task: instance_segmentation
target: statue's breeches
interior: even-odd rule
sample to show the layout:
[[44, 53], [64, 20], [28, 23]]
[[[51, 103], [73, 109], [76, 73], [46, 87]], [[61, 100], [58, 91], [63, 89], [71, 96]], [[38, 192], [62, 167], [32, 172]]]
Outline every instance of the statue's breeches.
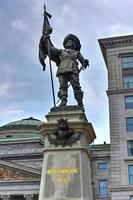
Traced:
[[60, 90], [59, 94], [60, 92], [60, 97], [63, 96], [67, 96], [68, 84], [69, 81], [74, 91], [74, 95], [75, 94], [79, 92], [81, 92], [81, 89], [79, 81], [79, 74], [77, 73], [67, 73], [63, 74], [60, 74], [59, 76]]

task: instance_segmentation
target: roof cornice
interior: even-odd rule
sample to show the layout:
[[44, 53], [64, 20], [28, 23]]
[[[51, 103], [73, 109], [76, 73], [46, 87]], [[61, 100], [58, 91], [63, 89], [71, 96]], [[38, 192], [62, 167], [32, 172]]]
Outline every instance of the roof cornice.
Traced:
[[122, 45], [122, 47], [125, 43], [126, 45], [129, 44], [133, 44], [133, 35], [129, 35], [127, 36], [122, 36], [118, 37], [106, 38], [100, 39], [98, 40], [100, 45], [101, 46], [105, 46], [109, 48], [112, 47], [114, 47]]
[[114, 37], [110, 38], [98, 39], [99, 44], [104, 58], [106, 64], [107, 66], [107, 59], [106, 50], [110, 48], [115, 48], [120, 47], [133, 45], [133, 35], [129, 35], [127, 36]]

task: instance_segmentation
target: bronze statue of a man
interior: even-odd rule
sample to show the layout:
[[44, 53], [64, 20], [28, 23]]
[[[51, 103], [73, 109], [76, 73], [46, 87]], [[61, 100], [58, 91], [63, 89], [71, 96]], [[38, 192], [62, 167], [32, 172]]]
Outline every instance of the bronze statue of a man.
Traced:
[[[58, 49], [53, 46], [51, 42], [49, 34], [44, 38], [43, 35], [41, 38], [39, 48], [40, 46], [40, 61], [42, 65], [43, 63], [41, 59], [46, 56], [44, 56], [44, 53], [49, 56], [50, 54], [51, 60], [55, 61], [58, 68], [57, 70], [57, 74], [56, 74], [59, 79], [59, 83], [60, 85], [59, 89], [58, 96], [61, 100], [61, 102], [59, 106], [66, 106], [67, 104], [68, 90], [68, 83], [69, 81], [74, 91], [74, 95], [76, 100], [77, 100], [78, 106], [80, 106], [84, 111], [83, 100], [83, 92], [80, 85], [79, 78], [79, 73], [80, 71], [78, 67], [78, 60], [81, 64], [83, 69], [85, 69], [89, 63], [88, 60], [83, 57], [80, 51], [81, 47], [80, 41], [77, 36], [73, 35], [74, 34], [69, 34], [64, 38], [64, 42], [63, 43], [64, 49]], [[47, 30], [48, 33], [48, 28]]]

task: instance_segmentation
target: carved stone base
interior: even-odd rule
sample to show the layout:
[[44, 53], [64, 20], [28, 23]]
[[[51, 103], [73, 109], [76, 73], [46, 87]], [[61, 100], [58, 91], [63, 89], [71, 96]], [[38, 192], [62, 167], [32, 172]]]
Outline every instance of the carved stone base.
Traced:
[[45, 144], [43, 165], [42, 172], [39, 200], [89, 200], [93, 200], [92, 189], [91, 176], [90, 159], [89, 144], [93, 142], [96, 137], [91, 123], [87, 121], [86, 117], [83, 111], [76, 106], [72, 107], [70, 106], [65, 108], [54, 108], [46, 117], [48, 121], [40, 126], [41, 133], [45, 135]]
[[[63, 107], [58, 107], [50, 109], [52, 110], [52, 111], [46, 115], [47, 122], [40, 125], [40, 129], [41, 133], [47, 137], [50, 135], [53, 135], [54, 133], [58, 128], [58, 121], [62, 119], [67, 121], [69, 127], [69, 131], [70, 129], [74, 131], [74, 133], [80, 133], [84, 135], [88, 144], [91, 144], [94, 140], [96, 137], [92, 124], [89, 122], [88, 122], [84, 112], [77, 106], [67, 106]], [[45, 142], [45, 148], [46, 147], [52, 147], [48, 145], [50, 144], [49, 143]]]
[[79, 200], [93, 200], [92, 193], [91, 173], [90, 164], [90, 159], [89, 152], [87, 149], [68, 148], [64, 147], [66, 148], [48, 149], [44, 150], [44, 155], [43, 168], [41, 181], [40, 196], [39, 200], [72, 200], [70, 199]]

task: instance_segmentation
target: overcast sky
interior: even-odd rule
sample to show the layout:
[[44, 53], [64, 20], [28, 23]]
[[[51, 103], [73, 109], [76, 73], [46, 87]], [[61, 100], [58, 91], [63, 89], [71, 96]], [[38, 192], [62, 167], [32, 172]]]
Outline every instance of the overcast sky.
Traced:
[[[43, 0], [1, 0], [0, 5], [0, 125], [23, 118], [32, 117], [45, 121], [45, 116], [53, 105], [49, 69], [48, 63], [44, 73], [38, 59], [38, 45], [42, 30], [43, 16]], [[63, 38], [69, 33], [75, 34], [80, 38], [82, 46], [81, 50], [84, 57], [89, 59], [91, 66], [81, 73], [80, 80], [82, 88], [84, 92], [84, 104], [88, 121], [92, 122], [94, 128], [97, 136], [96, 143], [103, 143], [103, 141], [109, 142], [109, 128], [108, 105], [108, 101], [106, 93], [107, 87], [107, 71], [97, 39], [133, 34], [133, 0], [45, 0], [48, 12], [52, 13], [52, 18], [50, 22], [53, 28], [53, 32], [51, 37], [52, 41], [57, 48], [63, 48], [62, 45]], [[55, 75], [56, 71], [56, 66], [52, 62], [55, 90], [57, 94], [58, 88], [58, 80]], [[71, 88], [69, 91], [69, 104], [76, 105]]]

